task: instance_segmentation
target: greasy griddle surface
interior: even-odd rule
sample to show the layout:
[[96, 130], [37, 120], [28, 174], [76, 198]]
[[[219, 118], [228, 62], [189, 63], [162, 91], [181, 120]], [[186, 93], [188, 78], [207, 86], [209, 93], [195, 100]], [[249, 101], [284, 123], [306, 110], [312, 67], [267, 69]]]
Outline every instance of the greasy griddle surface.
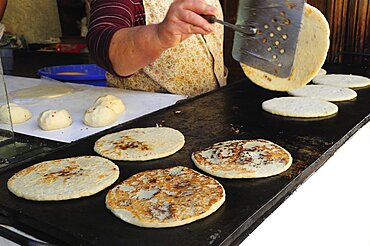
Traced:
[[[68, 201], [54, 202], [36, 202], [24, 200], [13, 195], [6, 189], [6, 182], [15, 172], [22, 169], [18, 167], [0, 174], [0, 211], [21, 224], [29, 226], [66, 243], [75, 244], [120, 245], [124, 244], [131, 245], [187, 245], [230, 244], [239, 236], [249, 230], [256, 221], [260, 221], [267, 211], [287, 197], [292, 191], [323, 164], [343, 142], [369, 120], [370, 106], [370, 88], [358, 90], [358, 98], [353, 101], [338, 103], [339, 113], [324, 120], [309, 120], [279, 117], [261, 111], [261, 104], [264, 100], [287, 95], [287, 93], [273, 92], [262, 89], [245, 80], [230, 85], [224, 88], [149, 115], [70, 145], [65, 149], [23, 165], [25, 167], [40, 161], [83, 155], [95, 155], [93, 149], [94, 141], [107, 133], [134, 127], [154, 126], [158, 124], [178, 129], [185, 135], [186, 141], [185, 146], [177, 153], [169, 157], [157, 160], [144, 162], [128, 162], [114, 161], [120, 168], [121, 173], [117, 183], [140, 171], [183, 165], [198, 170], [191, 161], [190, 154], [196, 149], [208, 146], [216, 142], [234, 139], [243, 139], [264, 138], [282, 146], [290, 152], [293, 158], [292, 168], [279, 175], [263, 179], [231, 180], [217, 178], [226, 189], [226, 201], [220, 209], [209, 217], [181, 227], [165, 229], [144, 229], [123, 222], [106, 209], [104, 202], [108, 189], [90, 197]], [[338, 72], [344, 73], [342, 69]]]

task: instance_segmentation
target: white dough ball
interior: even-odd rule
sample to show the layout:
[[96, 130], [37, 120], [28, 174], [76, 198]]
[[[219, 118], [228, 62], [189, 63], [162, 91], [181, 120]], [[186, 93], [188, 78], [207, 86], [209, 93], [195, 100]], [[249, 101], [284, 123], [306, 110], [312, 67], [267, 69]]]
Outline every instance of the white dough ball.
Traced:
[[53, 130], [65, 128], [71, 125], [72, 123], [72, 118], [68, 112], [69, 111], [67, 111], [63, 109], [61, 110], [49, 110], [42, 112], [38, 120], [38, 123], [41, 129], [46, 130]]
[[3, 123], [10, 124], [9, 111], [10, 107], [10, 111], [12, 122], [13, 124], [17, 124], [25, 122], [30, 119], [31, 119], [32, 115], [31, 111], [17, 104], [13, 103], [9, 103], [9, 107], [9, 109], [8, 106], [7, 104], [3, 105], [0, 106], [0, 121]]
[[125, 111], [125, 107], [122, 101], [122, 100], [115, 96], [107, 94], [98, 98], [95, 102], [94, 106], [100, 105], [107, 106], [111, 108], [116, 114], [120, 114]]
[[85, 113], [83, 121], [86, 125], [93, 127], [101, 127], [109, 125], [113, 123], [117, 120], [117, 115], [113, 110], [113, 109], [107, 106], [101, 105], [97, 105], [88, 109]]

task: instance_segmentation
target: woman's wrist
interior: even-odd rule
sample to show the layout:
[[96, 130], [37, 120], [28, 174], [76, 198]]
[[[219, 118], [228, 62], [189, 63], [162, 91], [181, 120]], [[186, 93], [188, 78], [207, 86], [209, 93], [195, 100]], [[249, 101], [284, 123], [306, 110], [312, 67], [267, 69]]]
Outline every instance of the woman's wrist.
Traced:
[[158, 38], [157, 25], [146, 25], [148, 26], [143, 26], [128, 28], [124, 28], [117, 31], [113, 36], [109, 50], [109, 57], [115, 71], [119, 76], [127, 76], [136, 72], [140, 69], [156, 60], [161, 54], [166, 49]]

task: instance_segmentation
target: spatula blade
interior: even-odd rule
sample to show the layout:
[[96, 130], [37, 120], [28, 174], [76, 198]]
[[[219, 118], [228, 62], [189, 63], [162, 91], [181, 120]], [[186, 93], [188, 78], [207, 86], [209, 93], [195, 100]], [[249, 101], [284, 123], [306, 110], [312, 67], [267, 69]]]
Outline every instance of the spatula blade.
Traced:
[[283, 78], [289, 77], [291, 73], [301, 24], [305, 0], [239, 0], [239, 5], [236, 25], [256, 28], [257, 32], [252, 36], [244, 35], [239, 32], [235, 32], [234, 37], [234, 41], [232, 53], [233, 58], [238, 61], [252, 67]]

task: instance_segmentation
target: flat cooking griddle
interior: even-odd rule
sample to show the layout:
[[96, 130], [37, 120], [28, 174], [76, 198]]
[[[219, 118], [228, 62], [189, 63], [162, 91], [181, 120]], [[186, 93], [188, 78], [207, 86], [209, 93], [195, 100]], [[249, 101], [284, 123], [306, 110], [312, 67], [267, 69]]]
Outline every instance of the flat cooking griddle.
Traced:
[[[21, 167], [16, 167], [0, 174], [0, 213], [14, 222], [15, 226], [32, 229], [32, 233], [43, 238], [46, 235], [62, 244], [103, 245], [200, 245], [235, 244], [247, 236], [277, 205], [283, 201], [314, 172], [352, 135], [370, 119], [370, 88], [358, 90], [358, 98], [353, 101], [338, 103], [339, 111], [337, 115], [321, 120], [309, 120], [279, 117], [261, 111], [261, 104], [264, 100], [279, 96], [286, 96], [286, 93], [268, 91], [258, 87], [248, 81], [244, 80], [196, 98], [178, 104], [69, 145], [63, 149], [25, 164], [22, 168], [41, 161], [83, 155], [95, 155], [93, 148], [95, 140], [108, 133], [130, 128], [160, 125], [176, 128], [185, 134], [186, 142], [185, 147], [171, 157], [145, 162], [130, 162], [114, 161], [120, 168], [121, 174], [117, 183], [138, 172], [150, 169], [165, 168], [177, 165], [184, 165], [198, 170], [192, 163], [190, 154], [198, 148], [208, 146], [216, 142], [234, 139], [242, 139], [263, 138], [274, 142], [286, 148], [292, 155], [294, 160], [291, 169], [279, 175], [263, 179], [231, 180], [217, 178], [226, 189], [226, 201], [220, 209], [209, 217], [187, 225], [168, 229], [144, 229], [125, 223], [117, 218], [105, 208], [104, 200], [108, 189], [90, 197], [68, 201], [54, 202], [37, 202], [24, 200], [13, 195], [6, 189], [6, 181]], [[356, 70], [340, 67], [336, 71], [329, 66], [325, 68], [330, 72], [351, 73], [369, 75], [369, 70], [365, 68]]]

